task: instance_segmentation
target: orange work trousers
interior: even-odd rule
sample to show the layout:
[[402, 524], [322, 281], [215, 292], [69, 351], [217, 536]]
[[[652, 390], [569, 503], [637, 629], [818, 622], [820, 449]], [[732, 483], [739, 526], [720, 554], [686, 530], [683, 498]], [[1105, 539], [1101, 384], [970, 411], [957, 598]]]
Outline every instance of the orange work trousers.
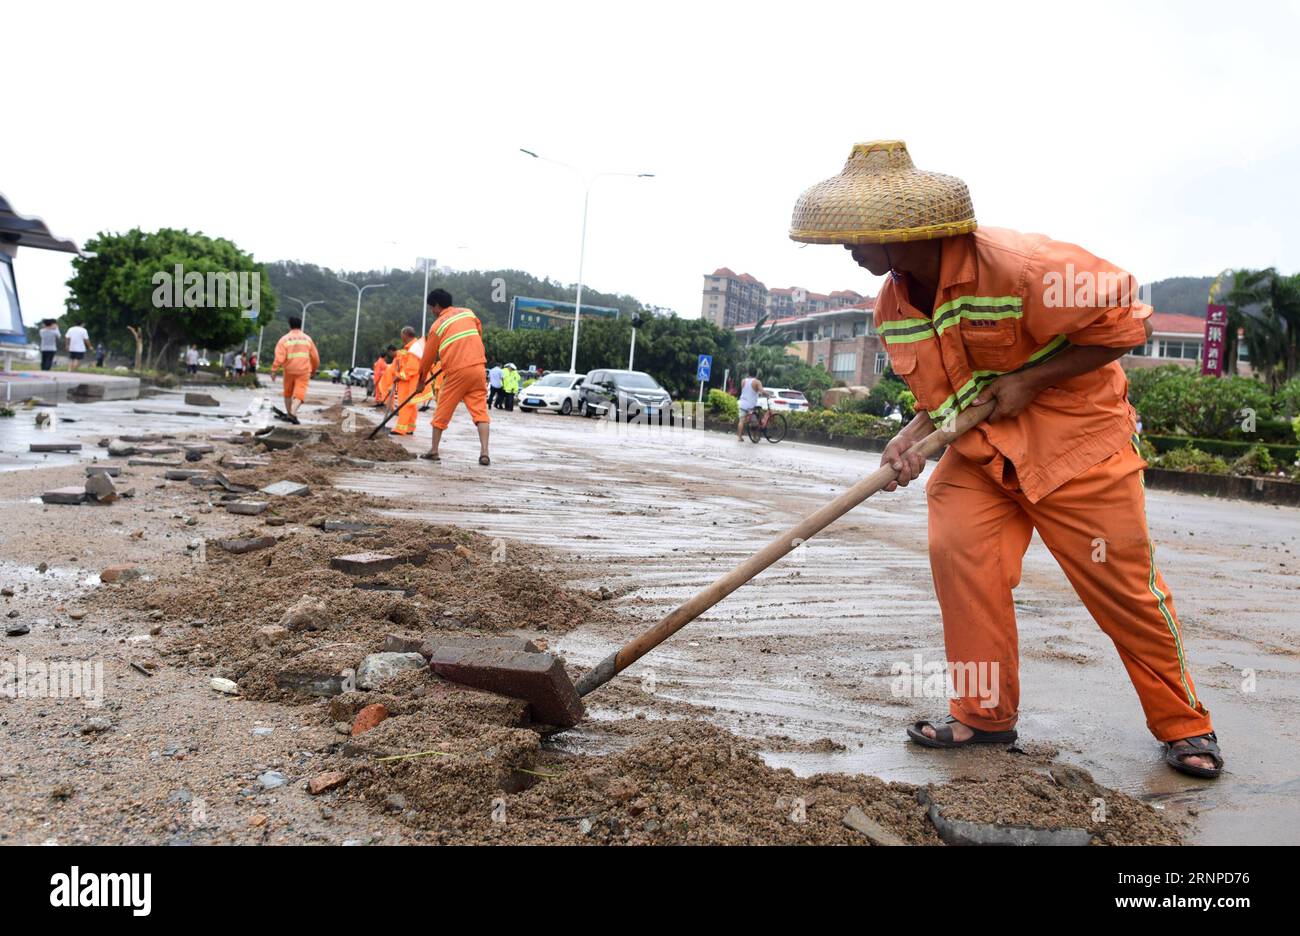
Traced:
[[301, 402], [305, 399], [310, 377], [309, 373], [292, 374], [286, 371], [284, 377], [283, 395], [286, 400], [293, 398]]
[[442, 431], [447, 428], [457, 405], [463, 402], [475, 424], [490, 422], [486, 404], [486, 378], [481, 364], [474, 364], [451, 371], [444, 371], [441, 377], [442, 384], [438, 391], [432, 425]]
[[1019, 490], [1013, 467], [999, 456], [995, 464], [1001, 485], [985, 469], [949, 448], [927, 482], [931, 569], [943, 620], [946, 653], [951, 672], [975, 672], [982, 664], [997, 687], [997, 694], [970, 691], [978, 680], [955, 681], [956, 695], [950, 699], [950, 713], [965, 725], [989, 731], [1007, 730], [1016, 723], [1019, 703], [1018, 640], [1012, 591], [1019, 583], [1023, 556], [1036, 529], [1093, 618], [1114, 643], [1140, 699], [1149, 729], [1159, 741], [1171, 741], [1212, 732], [1209, 714], [1196, 695], [1170, 590], [1155, 566], [1146, 520], [1142, 458], [1132, 446], [1127, 446], [1032, 504]]

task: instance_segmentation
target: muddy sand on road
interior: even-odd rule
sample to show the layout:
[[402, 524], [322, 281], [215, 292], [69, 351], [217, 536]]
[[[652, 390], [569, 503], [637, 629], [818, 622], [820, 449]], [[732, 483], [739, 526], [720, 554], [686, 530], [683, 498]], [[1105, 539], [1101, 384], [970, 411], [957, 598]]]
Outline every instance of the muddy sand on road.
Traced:
[[[635, 634], [645, 613], [629, 613], [630, 584], [594, 585], [567, 553], [459, 524], [398, 518], [382, 493], [331, 486], [359, 458], [376, 463], [365, 475], [415, 485], [440, 498], [438, 469], [403, 458], [394, 442], [370, 445], [327, 424], [324, 440], [271, 454], [204, 434], [172, 434], [214, 445], [193, 467], [220, 469], [228, 483], [256, 488], [286, 479], [310, 486], [306, 496], [270, 497], [264, 514], [234, 515], [222, 508], [227, 489], [165, 479], [166, 467], [130, 467], [95, 450], [85, 454], [118, 465], [136, 494], [109, 505], [45, 506], [38, 493], [85, 478], [82, 460], [0, 475], [8, 534], [0, 551], [6, 621], [30, 622], [30, 633], [3, 639], [1, 659], [8, 662], [95, 661], [103, 665], [102, 704], [30, 694], [1, 700], [0, 838], [12, 842], [249, 842], [940, 843], [923, 799], [964, 820], [1088, 829], [1099, 844], [1177, 842], [1185, 828], [1151, 806], [1095, 784], [1085, 771], [1062, 772], [1048, 749], [973, 752], [972, 769], [941, 784], [889, 782], [861, 773], [804, 775], [769, 764], [773, 751], [815, 755], [845, 747], [828, 737], [784, 736], [777, 727], [744, 737], [720, 725], [716, 707], [645, 690], [641, 677], [621, 676], [591, 699], [594, 719], [553, 739], [534, 730], [522, 703], [448, 684], [422, 667], [375, 676], [370, 689], [321, 683], [378, 653], [436, 637], [514, 634], [552, 650], [587, 632], [607, 649], [610, 636]], [[362, 578], [331, 567], [331, 560], [355, 553], [381, 553], [397, 561]], [[124, 563], [140, 573], [101, 583], [100, 570]], [[238, 696], [210, 689], [213, 678], [235, 682]], [[252, 453], [269, 464], [234, 469]], [[245, 553], [225, 550], [231, 541], [258, 545]]]

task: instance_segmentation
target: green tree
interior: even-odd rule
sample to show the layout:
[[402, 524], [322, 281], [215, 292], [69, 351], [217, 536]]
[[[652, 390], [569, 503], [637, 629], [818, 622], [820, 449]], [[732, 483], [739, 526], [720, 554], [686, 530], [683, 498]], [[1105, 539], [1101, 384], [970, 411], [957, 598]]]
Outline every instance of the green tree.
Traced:
[[1235, 327], [1241, 327], [1250, 354], [1252, 370], [1275, 389], [1300, 372], [1300, 274], [1288, 276], [1279, 274], [1273, 267], [1262, 270], [1240, 270], [1235, 273], [1233, 288], [1226, 298], [1230, 316], [1229, 331], [1235, 335]]
[[[124, 233], [101, 233], [85, 244], [87, 255], [74, 258], [64, 323], [85, 322], [91, 333], [119, 351], [136, 352], [137, 367], [172, 369], [187, 342], [214, 349], [226, 349], [253, 335], [260, 324], [272, 321], [277, 301], [263, 266], [229, 240], [167, 228], [152, 233], [134, 229]], [[198, 273], [203, 279], [201, 306], [186, 308], [183, 280], [181, 296], [169, 288], [178, 267], [187, 275]], [[255, 321], [244, 317], [237, 275], [257, 273], [259, 316]], [[207, 290], [208, 274], [237, 274], [224, 296]], [[163, 286], [168, 286], [168, 296], [158, 293]]]

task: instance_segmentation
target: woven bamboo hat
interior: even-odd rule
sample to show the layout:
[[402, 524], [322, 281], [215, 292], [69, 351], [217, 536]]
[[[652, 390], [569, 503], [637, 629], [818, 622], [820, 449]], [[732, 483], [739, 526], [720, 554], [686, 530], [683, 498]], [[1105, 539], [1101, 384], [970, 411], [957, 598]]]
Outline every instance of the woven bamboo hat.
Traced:
[[932, 239], [969, 233], [977, 226], [967, 185], [955, 177], [916, 169], [903, 141], [879, 141], [855, 144], [842, 173], [808, 188], [799, 198], [794, 208], [789, 236], [795, 241], [820, 244], [870, 244]]

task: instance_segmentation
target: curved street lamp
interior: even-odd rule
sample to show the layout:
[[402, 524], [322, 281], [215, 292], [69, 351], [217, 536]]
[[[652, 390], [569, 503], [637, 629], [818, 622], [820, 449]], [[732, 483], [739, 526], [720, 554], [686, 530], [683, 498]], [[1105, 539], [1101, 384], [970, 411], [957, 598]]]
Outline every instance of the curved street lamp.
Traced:
[[369, 284], [361, 286], [339, 277], [338, 281], [351, 286], [357, 291], [357, 300], [356, 313], [354, 325], [354, 337], [350, 369], [355, 369], [355, 362], [359, 329], [359, 322], [361, 307], [361, 300], [365, 290], [372, 288], [382, 288], [389, 284], [384, 283], [380, 284]]
[[553, 163], [574, 172], [584, 184], [584, 196], [582, 230], [580, 249], [578, 280], [576, 292], [575, 311], [571, 358], [569, 371], [576, 374], [579, 322], [581, 308], [585, 252], [585, 243], [590, 192], [595, 181], [600, 178], [610, 176], [618, 176], [634, 178], [654, 178], [654, 173], [629, 173], [607, 172], [588, 174], [573, 166], [550, 158], [541, 156], [533, 151], [520, 147], [521, 152], [533, 158]]

